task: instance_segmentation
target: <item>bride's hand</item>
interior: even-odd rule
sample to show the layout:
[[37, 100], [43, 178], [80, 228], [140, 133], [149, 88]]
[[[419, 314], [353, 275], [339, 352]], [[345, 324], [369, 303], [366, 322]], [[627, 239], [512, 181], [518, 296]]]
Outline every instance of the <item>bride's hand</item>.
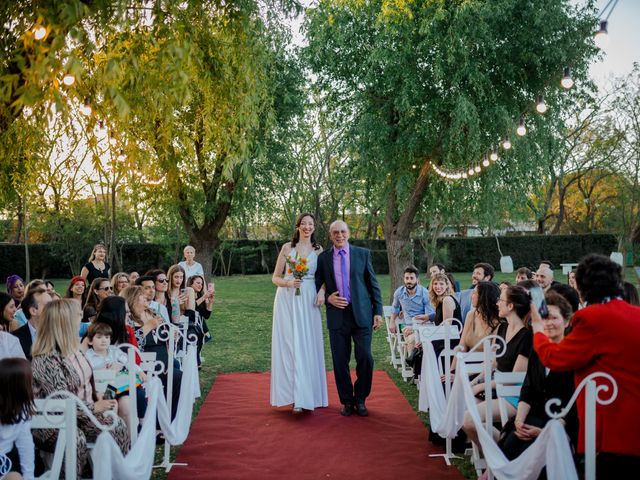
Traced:
[[315, 304], [318, 306], [322, 306], [325, 302], [325, 294], [324, 290], [320, 290], [317, 294]]
[[289, 287], [292, 288], [298, 288], [302, 285], [302, 281], [303, 280], [299, 279], [288, 280], [289, 284]]

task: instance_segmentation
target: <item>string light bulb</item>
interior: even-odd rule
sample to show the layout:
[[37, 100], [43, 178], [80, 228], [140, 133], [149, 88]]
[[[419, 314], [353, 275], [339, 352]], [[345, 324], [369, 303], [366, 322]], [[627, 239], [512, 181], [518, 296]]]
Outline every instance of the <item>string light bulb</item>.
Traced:
[[75, 76], [69, 73], [68, 73], [66, 74], [65, 74], [62, 81], [63, 81], [64, 85], [68, 86], [68, 87], [73, 85], [75, 82]]
[[508, 150], [511, 149], [512, 145], [510, 141], [509, 137], [508, 137], [503, 141], [502, 146], [504, 150]]
[[473, 176], [475, 172], [474, 168], [469, 168], [468, 172], [467, 172], [469, 176]]
[[478, 163], [474, 168], [475, 173], [480, 173], [481, 171], [481, 167]]
[[571, 70], [569, 67], [565, 67], [563, 77], [560, 83], [563, 88], [567, 89], [567, 90], [571, 88], [574, 84], [573, 80], [571, 76]]
[[468, 174], [465, 172], [463, 172], [461, 176], [462, 176], [463, 179], [467, 179], [468, 178]]
[[523, 137], [522, 136], [526, 135], [527, 131], [523, 117], [521, 117], [520, 120], [519, 125], [516, 130], [516, 132], [519, 136]]
[[597, 47], [602, 50], [607, 46], [609, 42], [608, 29], [608, 20], [601, 20], [599, 30], [595, 33], [594, 37], [594, 41]]
[[536, 111], [541, 114], [544, 114], [547, 110], [547, 106], [542, 95], [539, 95], [537, 101], [536, 107]]
[[36, 27], [35, 27], [33, 31], [34, 37], [37, 41], [41, 40], [45, 38], [47, 32], [46, 28], [40, 25]]
[[492, 148], [491, 154], [490, 152], [489, 158], [492, 162], [496, 162], [498, 159], [499, 158], [497, 153], [494, 148], [493, 150]]
[[490, 164], [490, 163], [489, 159], [485, 156], [483, 159], [482, 164], [484, 167], [488, 167]]

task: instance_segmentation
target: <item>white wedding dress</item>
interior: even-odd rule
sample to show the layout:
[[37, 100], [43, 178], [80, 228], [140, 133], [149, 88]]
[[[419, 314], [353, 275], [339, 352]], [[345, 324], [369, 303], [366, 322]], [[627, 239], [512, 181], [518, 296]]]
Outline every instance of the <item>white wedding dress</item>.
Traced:
[[[313, 250], [307, 258], [309, 270], [302, 282], [300, 296], [295, 296], [295, 288], [278, 287], [274, 303], [272, 338], [270, 404], [276, 407], [293, 404], [294, 407], [310, 410], [328, 405], [328, 398], [325, 367], [322, 321], [319, 307], [315, 305], [316, 291], [314, 277], [317, 266], [317, 255]], [[289, 256], [296, 258], [297, 253], [294, 247]], [[291, 275], [287, 274], [284, 279], [293, 279]]]

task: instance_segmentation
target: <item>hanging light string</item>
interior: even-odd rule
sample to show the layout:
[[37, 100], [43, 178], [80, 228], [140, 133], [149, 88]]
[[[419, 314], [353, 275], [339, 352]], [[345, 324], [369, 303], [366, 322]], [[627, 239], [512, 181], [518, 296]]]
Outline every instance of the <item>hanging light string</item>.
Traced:
[[[449, 169], [443, 168], [430, 161], [430, 165], [433, 171], [442, 178], [448, 180], [456, 180], [467, 179], [481, 173], [483, 169], [487, 169], [499, 161], [498, 149], [493, 145], [489, 152], [485, 154], [480, 162], [477, 162], [468, 167], [453, 169]], [[563, 88], [567, 90], [571, 88], [574, 84], [571, 73], [570, 67], [565, 67], [563, 71], [563, 76], [560, 83]], [[545, 114], [548, 108], [543, 95], [538, 95], [536, 99], [535, 108], [536, 112], [540, 114]], [[521, 115], [516, 130], [517, 136], [524, 137], [527, 133], [527, 128], [524, 115]], [[512, 147], [512, 143], [509, 137], [505, 136], [498, 144], [503, 151], [509, 151]], [[617, 0], [611, 0], [610, 2], [617, 2]], [[413, 165], [414, 170], [417, 167]]]

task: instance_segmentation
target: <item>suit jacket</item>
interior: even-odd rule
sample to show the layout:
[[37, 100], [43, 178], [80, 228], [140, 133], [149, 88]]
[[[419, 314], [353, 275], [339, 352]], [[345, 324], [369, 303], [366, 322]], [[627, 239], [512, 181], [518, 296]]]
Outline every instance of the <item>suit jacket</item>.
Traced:
[[[350, 270], [349, 274], [350, 282], [351, 304], [353, 315], [358, 326], [372, 328], [373, 315], [382, 315], [383, 310], [380, 289], [372, 266], [370, 250], [349, 245], [350, 265]], [[325, 300], [333, 293], [338, 290], [336, 283], [333, 265], [333, 248], [329, 248], [320, 254], [315, 275], [316, 288], [319, 290], [321, 286], [325, 284]], [[326, 301], [327, 323], [328, 329], [337, 329], [342, 325], [343, 310], [336, 308]]]
[[[577, 311], [573, 317], [571, 331], [559, 344], [551, 343], [543, 333], [536, 333], [534, 337], [534, 345], [542, 364], [554, 371], [574, 371], [576, 388], [585, 377], [595, 372], [606, 372], [615, 378], [618, 388], [618, 396], [611, 405], [598, 405], [596, 419], [596, 451], [627, 455], [640, 456], [640, 410], [637, 405], [640, 394], [640, 363], [637, 358], [640, 347], [640, 307], [633, 306], [621, 300], [616, 299], [604, 304], [594, 304]], [[583, 389], [577, 401], [578, 415], [581, 423], [578, 449], [580, 453], [584, 452], [585, 393]], [[598, 384], [609, 384], [605, 380], [597, 379]], [[609, 398], [609, 393], [603, 393], [601, 398]]]
[[32, 344], [32, 340], [31, 333], [29, 327], [28, 323], [11, 333], [18, 338], [21, 346], [24, 352], [26, 358], [30, 361], [32, 360], [31, 352]]

